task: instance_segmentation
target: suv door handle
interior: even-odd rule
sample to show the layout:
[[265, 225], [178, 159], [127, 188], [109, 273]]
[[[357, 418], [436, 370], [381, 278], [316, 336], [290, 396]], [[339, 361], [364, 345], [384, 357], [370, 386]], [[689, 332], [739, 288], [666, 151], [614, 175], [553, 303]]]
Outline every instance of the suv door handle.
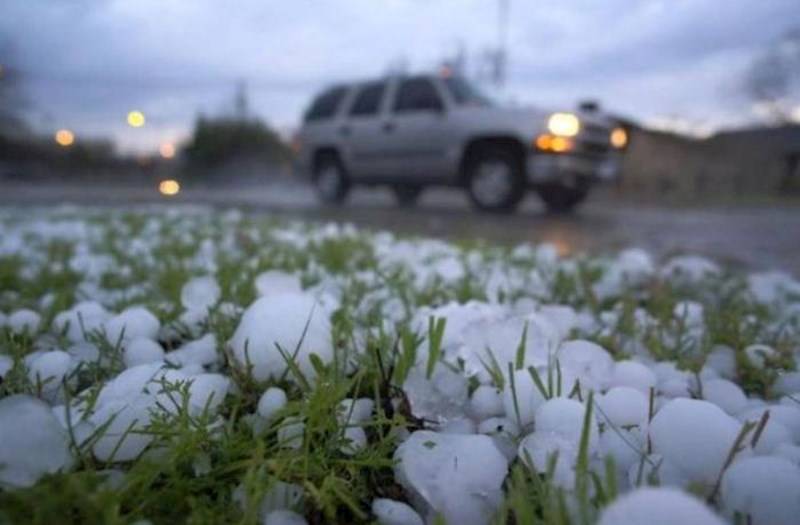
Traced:
[[393, 132], [395, 128], [395, 124], [392, 122], [384, 122], [382, 126], [382, 130], [387, 133], [389, 133]]
[[342, 125], [339, 129], [340, 134], [346, 136], [350, 135], [351, 131], [351, 130], [350, 126], [346, 125]]

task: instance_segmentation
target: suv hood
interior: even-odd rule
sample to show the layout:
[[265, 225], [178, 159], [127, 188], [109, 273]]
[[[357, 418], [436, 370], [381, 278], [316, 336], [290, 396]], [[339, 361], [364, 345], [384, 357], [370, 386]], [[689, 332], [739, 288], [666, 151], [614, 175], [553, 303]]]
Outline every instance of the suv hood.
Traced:
[[455, 111], [466, 116], [479, 118], [481, 117], [493, 120], [497, 119], [508, 120], [518, 120], [528, 118], [532, 120], [546, 120], [551, 112], [546, 111], [539, 108], [533, 107], [485, 106], [464, 106], [459, 108]]
[[583, 125], [589, 128], [611, 128], [615, 124], [611, 118], [601, 112], [588, 112], [569, 109], [546, 110], [538, 107], [477, 106], [464, 106], [454, 110], [455, 115], [469, 128], [475, 131], [500, 133], [505, 132], [515, 132], [526, 138], [545, 131], [548, 119], [554, 112], [569, 112], [577, 115]]

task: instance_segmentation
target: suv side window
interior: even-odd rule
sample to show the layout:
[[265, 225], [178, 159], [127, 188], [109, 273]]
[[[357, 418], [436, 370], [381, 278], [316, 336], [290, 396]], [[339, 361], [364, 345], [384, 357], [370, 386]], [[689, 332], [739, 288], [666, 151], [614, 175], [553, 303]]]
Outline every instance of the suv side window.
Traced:
[[351, 116], [369, 116], [374, 115], [378, 112], [380, 105], [386, 86], [386, 82], [371, 82], [364, 85], [357, 95], [351, 108], [350, 113]]
[[434, 85], [430, 80], [424, 77], [416, 77], [403, 80], [398, 87], [393, 108], [395, 112], [428, 111], [439, 111], [443, 109], [443, 105]]
[[334, 116], [346, 92], [346, 88], [342, 87], [337, 87], [328, 90], [319, 95], [312, 104], [305, 114], [304, 119], [306, 122], [326, 119]]

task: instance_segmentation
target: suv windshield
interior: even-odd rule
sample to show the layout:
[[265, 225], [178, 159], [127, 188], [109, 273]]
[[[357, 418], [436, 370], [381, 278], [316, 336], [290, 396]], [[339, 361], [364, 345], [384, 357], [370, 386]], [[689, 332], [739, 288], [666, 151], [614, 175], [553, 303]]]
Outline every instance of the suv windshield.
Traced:
[[319, 95], [314, 101], [309, 109], [305, 112], [304, 119], [306, 122], [311, 121], [321, 120], [333, 117], [336, 112], [339, 105], [346, 93], [346, 88], [342, 87], [336, 87], [328, 90]]
[[444, 83], [451, 94], [455, 102], [460, 105], [485, 106], [493, 105], [491, 99], [482, 93], [476, 88], [462, 77], [454, 76], [444, 78]]

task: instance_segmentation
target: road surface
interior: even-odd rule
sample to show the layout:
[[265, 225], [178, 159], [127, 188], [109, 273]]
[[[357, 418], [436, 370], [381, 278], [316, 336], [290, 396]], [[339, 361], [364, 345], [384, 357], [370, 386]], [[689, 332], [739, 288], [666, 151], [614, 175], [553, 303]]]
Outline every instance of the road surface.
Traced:
[[474, 213], [461, 192], [448, 190], [432, 190], [426, 193], [416, 208], [406, 209], [395, 206], [388, 192], [380, 190], [356, 190], [345, 206], [337, 208], [319, 206], [309, 188], [298, 184], [281, 183], [220, 187], [188, 187], [172, 198], [162, 197], [154, 187], [145, 186], [89, 184], [82, 185], [48, 184], [25, 185], [0, 182], [0, 205], [8, 207], [70, 203], [96, 205], [127, 206], [139, 203], [199, 203], [222, 207], [238, 206], [253, 210], [312, 220], [351, 222], [364, 227], [456, 239], [477, 238], [503, 243], [551, 241], [564, 255], [578, 252], [601, 253], [631, 246], [643, 247], [659, 257], [688, 252], [710, 256], [722, 262], [757, 270], [780, 269], [800, 275], [800, 207], [787, 205], [766, 206], [692, 208], [639, 205], [597, 195], [571, 216], [547, 215], [533, 194], [517, 213], [505, 216]]

